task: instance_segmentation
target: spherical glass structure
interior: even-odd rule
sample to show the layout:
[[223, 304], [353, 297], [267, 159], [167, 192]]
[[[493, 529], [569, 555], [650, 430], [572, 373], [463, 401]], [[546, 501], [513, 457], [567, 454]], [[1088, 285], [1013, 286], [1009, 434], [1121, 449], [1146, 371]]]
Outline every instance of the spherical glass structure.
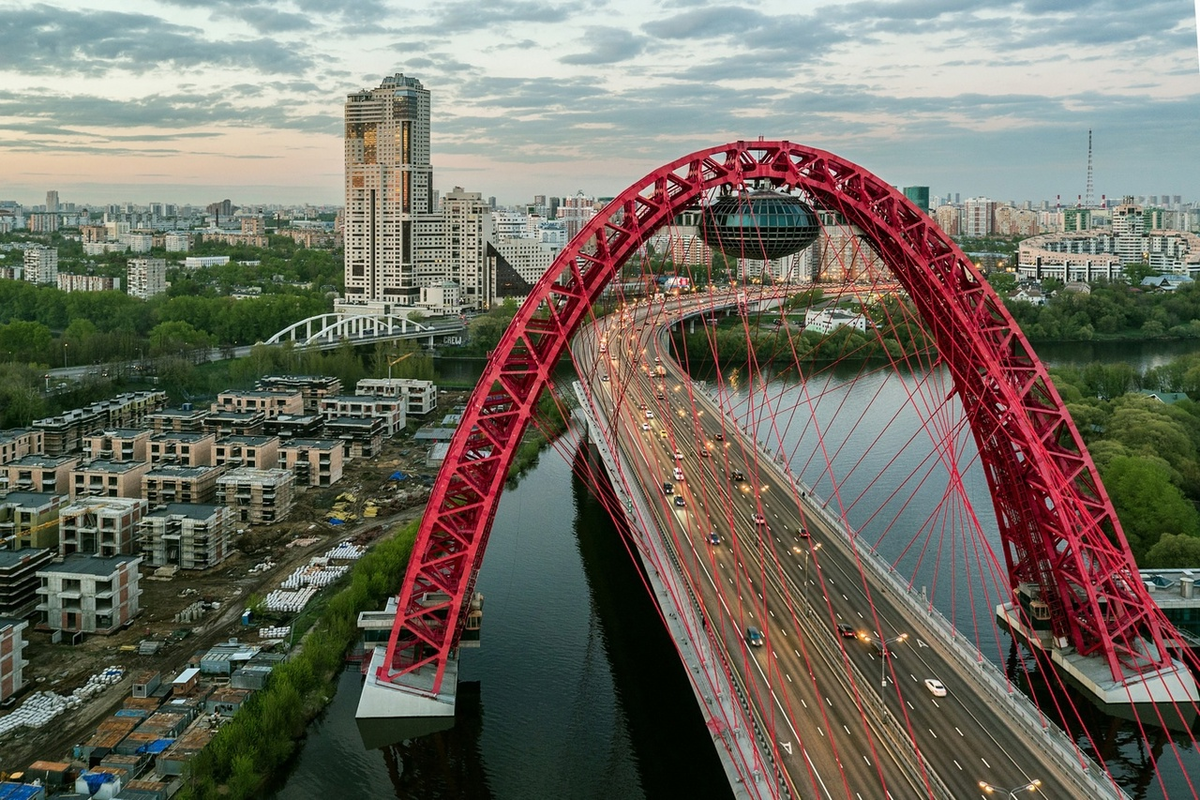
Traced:
[[812, 208], [800, 198], [769, 191], [760, 191], [751, 193], [725, 196], [702, 210], [699, 232], [701, 238], [709, 246], [734, 258], [768, 261], [796, 253], [808, 246], [815, 240], [820, 230], [820, 222]]

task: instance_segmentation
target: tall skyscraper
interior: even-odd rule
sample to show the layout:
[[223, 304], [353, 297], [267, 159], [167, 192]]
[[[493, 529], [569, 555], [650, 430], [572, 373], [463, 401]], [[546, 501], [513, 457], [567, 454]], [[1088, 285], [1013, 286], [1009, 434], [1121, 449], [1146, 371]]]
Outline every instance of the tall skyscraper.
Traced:
[[399, 73], [385, 78], [379, 87], [348, 95], [345, 107], [345, 288], [347, 301], [390, 301], [409, 306], [419, 299], [419, 288], [414, 278], [416, 221], [433, 212], [432, 169], [430, 162], [430, 94], [417, 79]]
[[928, 214], [930, 210], [930, 192], [928, 186], [912, 186], [903, 188], [903, 194], [919, 208]]
[[51, 190], [47, 192], [46, 199], [46, 211], [50, 213], [56, 213], [59, 209], [59, 194], [57, 190]]

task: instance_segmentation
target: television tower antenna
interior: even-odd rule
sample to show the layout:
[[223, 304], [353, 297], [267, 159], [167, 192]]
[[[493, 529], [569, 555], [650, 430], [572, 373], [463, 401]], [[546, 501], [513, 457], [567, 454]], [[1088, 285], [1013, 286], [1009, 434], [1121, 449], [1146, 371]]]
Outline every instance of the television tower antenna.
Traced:
[[1086, 189], [1084, 207], [1089, 209], [1094, 207], [1093, 159], [1092, 156], [1092, 132], [1089, 128], [1088, 136], [1087, 169]]

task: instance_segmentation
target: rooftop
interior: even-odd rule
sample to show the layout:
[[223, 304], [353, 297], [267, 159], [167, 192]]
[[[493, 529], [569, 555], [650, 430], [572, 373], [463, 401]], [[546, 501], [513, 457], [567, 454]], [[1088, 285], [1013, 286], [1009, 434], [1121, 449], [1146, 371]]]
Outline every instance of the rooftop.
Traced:
[[15, 550], [0, 550], [0, 569], [6, 569], [16, 567], [26, 562], [37, 562], [49, 556], [50, 550], [42, 548], [23, 548]]
[[171, 503], [148, 514], [147, 518], [178, 516], [198, 520], [207, 520], [225, 506], [206, 504]]
[[65, 455], [56, 457], [41, 455], [28, 455], [7, 464], [7, 468], [31, 468], [54, 469], [67, 464], [72, 464], [79, 461], [79, 456]]
[[53, 493], [23, 492], [9, 492], [6, 496], [0, 499], [0, 507], [25, 508], [40, 508], [54, 502], [60, 495]]
[[274, 436], [229, 435], [222, 438], [216, 443], [219, 445], [230, 445], [262, 446], [274, 441], [278, 441], [278, 437]]
[[299, 438], [297, 439], [291, 439], [281, 445], [281, 449], [314, 449], [329, 450], [340, 449], [343, 445], [341, 440], [325, 439], [307, 439]]
[[155, 442], [167, 441], [190, 442], [196, 442], [215, 435], [211, 433], [191, 432], [164, 432], [155, 434], [150, 439]]
[[93, 472], [116, 473], [121, 474], [142, 469], [147, 465], [143, 462], [131, 461], [119, 462], [100, 459], [96, 459], [86, 463], [82, 464], [76, 467], [76, 471], [83, 472]]
[[106, 558], [77, 554], [73, 554], [66, 557], [62, 562], [50, 564], [37, 571], [43, 573], [84, 574], [88, 575], [105, 576], [113, 574], [124, 564], [134, 561], [134, 566], [141, 562], [142, 556], [122, 555]]

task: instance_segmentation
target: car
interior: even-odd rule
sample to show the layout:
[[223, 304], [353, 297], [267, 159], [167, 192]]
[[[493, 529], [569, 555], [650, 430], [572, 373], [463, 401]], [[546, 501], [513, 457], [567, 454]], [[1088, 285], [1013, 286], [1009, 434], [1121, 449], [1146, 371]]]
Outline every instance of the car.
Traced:
[[673, 484], [669, 482], [664, 482], [662, 486], [665, 495], [672, 495], [674, 490]]
[[699, 453], [700, 457], [710, 457], [710, 453], [707, 447], [701, 446], [699, 449]]
[[720, 432], [717, 432], [714, 437], [716, 441], [724, 441], [724, 434]]
[[741, 482], [745, 481], [745, 477], [744, 473], [740, 470], [731, 470], [730, 476], [730, 480], [736, 482]]
[[655, 364], [661, 364], [661, 358], [657, 356], [656, 356], [654, 360]]
[[642, 402], [643, 403], [639, 403], [638, 409], [643, 411], [647, 410], [648, 407], [646, 403]]
[[667, 439], [669, 435], [667, 430], [665, 428], [660, 431], [660, 438]]
[[601, 376], [601, 381], [604, 382], [609, 382], [609, 376], [606, 374]]
[[673, 476], [676, 481], [684, 481], [684, 475], [682, 471], [679, 467], [675, 467], [673, 471]]
[[721, 538], [717, 531], [713, 530], [708, 534], [707, 539], [708, 543], [712, 545], [719, 545], [721, 542]]
[[677, 494], [674, 499], [674, 505], [677, 507], [686, 507], [686, 502], [683, 496]]
[[806, 527], [801, 527], [798, 532], [798, 536], [801, 538], [810, 538], [810, 534]]
[[646, 422], [642, 423], [641, 428], [644, 431], [650, 431], [651, 427], [649, 423]]
[[765, 517], [760, 513], [754, 515], [754, 520], [755, 524], [760, 525], [765, 525], [766, 521]]
[[836, 629], [838, 634], [843, 638], [857, 638], [858, 634], [852, 625], [842, 623], [837, 625]]
[[754, 647], [762, 647], [765, 643], [765, 638], [760, 630], [754, 626], [748, 626], [745, 632], [745, 639], [748, 644]]
[[647, 410], [643, 413], [645, 413], [645, 418], [649, 420], [650, 419], [654, 419], [654, 412], [650, 410]]
[[675, 460], [681, 460], [683, 459], [683, 455], [681, 451], [677, 450], [675, 450], [674, 455]]
[[924, 683], [926, 687], [934, 697], [945, 697], [947, 694], [947, 689], [941, 681], [933, 678], [924, 679]]

